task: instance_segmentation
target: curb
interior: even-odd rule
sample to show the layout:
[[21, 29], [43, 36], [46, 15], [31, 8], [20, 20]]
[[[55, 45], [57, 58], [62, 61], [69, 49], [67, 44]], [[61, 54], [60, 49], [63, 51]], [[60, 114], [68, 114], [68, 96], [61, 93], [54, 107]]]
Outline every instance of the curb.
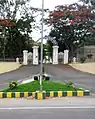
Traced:
[[76, 96], [77, 97], [90, 96], [90, 91], [88, 90], [84, 90], [86, 91], [56, 91], [44, 92], [46, 91], [42, 92], [36, 92], [36, 94], [35, 99], [36, 99], [40, 100], [45, 99], [49, 97], [51, 98], [56, 97], [67, 97], [65, 96], [69, 97], [73, 97]]
[[26, 98], [30, 96], [36, 97], [35, 96], [35, 92], [0, 92], [0, 98], [20, 98], [25, 97]]
[[86, 91], [47, 91], [39, 92], [41, 91], [31, 92], [0, 92], [0, 98], [26, 98], [30, 96], [31, 96], [35, 99], [42, 100], [42, 99], [46, 99], [50, 97], [50, 98], [57, 97], [67, 97], [65, 96], [71, 97], [76, 96], [77, 97], [90, 96], [90, 91], [88, 90], [84, 90]]

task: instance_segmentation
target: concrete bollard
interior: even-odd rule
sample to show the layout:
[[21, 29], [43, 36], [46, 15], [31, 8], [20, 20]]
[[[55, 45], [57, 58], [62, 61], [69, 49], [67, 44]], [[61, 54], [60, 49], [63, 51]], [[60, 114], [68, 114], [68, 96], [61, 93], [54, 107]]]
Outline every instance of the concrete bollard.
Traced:
[[19, 63], [19, 58], [17, 57], [16, 59], [16, 63]]

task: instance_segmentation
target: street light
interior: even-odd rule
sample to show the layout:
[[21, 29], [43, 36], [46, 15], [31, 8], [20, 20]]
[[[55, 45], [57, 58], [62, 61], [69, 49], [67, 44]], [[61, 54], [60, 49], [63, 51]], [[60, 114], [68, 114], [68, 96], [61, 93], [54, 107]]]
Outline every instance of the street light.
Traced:
[[41, 56], [40, 69], [41, 67], [40, 72], [40, 91], [42, 91], [42, 84], [43, 72], [43, 27], [44, 15], [44, 0], [42, 0], [42, 18], [41, 27], [42, 25], [41, 30]]

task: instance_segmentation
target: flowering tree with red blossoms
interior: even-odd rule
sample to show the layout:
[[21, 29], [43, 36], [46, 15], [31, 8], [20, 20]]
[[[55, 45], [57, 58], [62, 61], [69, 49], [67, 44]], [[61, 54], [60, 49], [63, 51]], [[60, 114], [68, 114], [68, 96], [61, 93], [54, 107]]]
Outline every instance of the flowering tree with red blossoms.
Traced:
[[30, 37], [30, 34], [35, 27], [35, 18], [34, 13], [39, 13], [37, 8], [32, 8], [30, 5], [30, 0], [0, 0], [0, 58], [3, 58], [4, 56], [4, 51], [5, 53], [5, 58], [14, 58], [22, 55], [23, 49], [33, 50], [32, 49], [31, 45], [32, 37]]
[[14, 23], [12, 23], [10, 19], [0, 19], [0, 25], [6, 27], [12, 27], [17, 25]]
[[[60, 5], [55, 7], [55, 10], [50, 12], [48, 20], [47, 20], [49, 25], [51, 26], [51, 31], [49, 35], [51, 36], [54, 41], [56, 41], [59, 46], [59, 51], [63, 51], [65, 49], [69, 49], [71, 53], [73, 52], [72, 50], [77, 47], [82, 46], [85, 42], [85, 44], [89, 43], [89, 39], [93, 37], [95, 38], [95, 16], [92, 7], [88, 5], [83, 5], [75, 3], [76, 4], [66, 5]], [[93, 43], [95, 43], [95, 39], [94, 39]]]

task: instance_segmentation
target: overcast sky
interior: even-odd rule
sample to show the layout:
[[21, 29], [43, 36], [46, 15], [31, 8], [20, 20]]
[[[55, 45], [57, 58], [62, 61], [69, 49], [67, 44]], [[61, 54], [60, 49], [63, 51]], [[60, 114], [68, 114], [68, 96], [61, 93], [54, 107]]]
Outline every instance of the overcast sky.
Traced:
[[[57, 5], [69, 4], [77, 2], [79, 0], [44, 0], [44, 7], [47, 8], [52, 9]], [[42, 0], [31, 0], [31, 4], [33, 7], [37, 7], [41, 8], [41, 6]]]
[[[71, 4], [79, 1], [77, 0], [44, 0], [44, 8], [48, 9], [53, 10], [55, 6], [60, 5]], [[31, 0], [31, 6], [39, 8], [41, 8], [42, 0]], [[41, 34], [37, 31], [34, 30], [32, 34], [34, 40], [38, 40], [41, 36]], [[45, 33], [44, 32], [44, 34], [45, 34]]]

